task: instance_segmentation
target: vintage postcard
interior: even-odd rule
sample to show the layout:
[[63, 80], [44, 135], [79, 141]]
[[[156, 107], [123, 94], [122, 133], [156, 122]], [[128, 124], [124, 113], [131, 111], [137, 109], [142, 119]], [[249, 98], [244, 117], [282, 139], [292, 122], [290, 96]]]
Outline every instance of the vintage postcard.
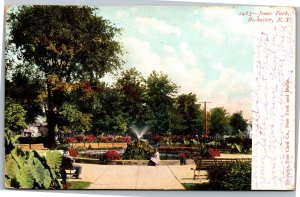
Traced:
[[59, 189], [136, 190], [241, 190], [295, 190], [295, 42], [295, 10], [290, 7], [211, 6], [67, 6], [23, 5], [6, 7], [5, 49], [5, 187], [11, 189]]

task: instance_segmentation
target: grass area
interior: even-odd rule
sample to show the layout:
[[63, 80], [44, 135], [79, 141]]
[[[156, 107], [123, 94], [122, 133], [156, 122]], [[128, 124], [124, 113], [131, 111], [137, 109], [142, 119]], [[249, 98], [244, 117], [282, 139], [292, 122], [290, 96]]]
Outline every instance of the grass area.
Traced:
[[82, 189], [86, 189], [91, 183], [92, 182], [78, 181], [71, 181], [69, 182], [71, 186], [69, 186], [71, 187], [67, 189], [70, 189], [77, 190]]
[[185, 188], [187, 190], [210, 190], [208, 184], [209, 183], [182, 183], [182, 184]]

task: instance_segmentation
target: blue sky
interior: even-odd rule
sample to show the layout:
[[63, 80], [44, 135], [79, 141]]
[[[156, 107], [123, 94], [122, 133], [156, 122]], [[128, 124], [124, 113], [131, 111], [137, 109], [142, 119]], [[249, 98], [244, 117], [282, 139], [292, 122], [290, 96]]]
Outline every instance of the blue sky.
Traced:
[[[188, 7], [125, 7], [101, 7], [99, 14], [104, 18], [109, 20], [118, 27], [123, 29], [122, 35], [118, 37], [124, 48], [127, 53], [124, 58], [126, 62], [125, 68], [136, 67], [146, 78], [153, 70], [161, 71], [169, 76], [171, 80], [180, 86], [179, 93], [187, 93], [192, 92], [196, 94], [199, 101], [211, 101], [210, 107], [216, 107], [223, 106], [231, 113], [242, 110], [247, 119], [251, 119], [252, 81], [253, 48], [251, 32], [252, 28], [243, 17], [239, 15], [239, 12], [250, 8], [242, 7], [198, 7], [194, 6]], [[113, 79], [109, 76], [105, 76], [105, 80], [109, 82]]]

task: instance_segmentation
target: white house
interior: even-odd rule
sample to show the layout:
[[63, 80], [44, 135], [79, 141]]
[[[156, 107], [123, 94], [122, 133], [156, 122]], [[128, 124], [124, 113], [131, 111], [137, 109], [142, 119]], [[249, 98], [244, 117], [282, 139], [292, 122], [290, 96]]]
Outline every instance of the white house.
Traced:
[[48, 130], [47, 123], [44, 117], [38, 116], [40, 117], [37, 117], [34, 123], [29, 125], [27, 129], [25, 129], [21, 132], [21, 136], [27, 136], [36, 137], [43, 136], [43, 137], [48, 135]]

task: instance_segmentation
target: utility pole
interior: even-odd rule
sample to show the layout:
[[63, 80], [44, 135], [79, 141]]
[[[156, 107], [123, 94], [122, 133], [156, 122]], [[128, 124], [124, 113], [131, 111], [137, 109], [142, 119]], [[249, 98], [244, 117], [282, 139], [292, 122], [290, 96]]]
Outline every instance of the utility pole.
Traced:
[[204, 103], [205, 118], [205, 133], [204, 137], [207, 138], [208, 138], [208, 122], [207, 113], [207, 109], [206, 104], [209, 103], [213, 103], [211, 102], [203, 101], [205, 102], [201, 102], [199, 103]]

